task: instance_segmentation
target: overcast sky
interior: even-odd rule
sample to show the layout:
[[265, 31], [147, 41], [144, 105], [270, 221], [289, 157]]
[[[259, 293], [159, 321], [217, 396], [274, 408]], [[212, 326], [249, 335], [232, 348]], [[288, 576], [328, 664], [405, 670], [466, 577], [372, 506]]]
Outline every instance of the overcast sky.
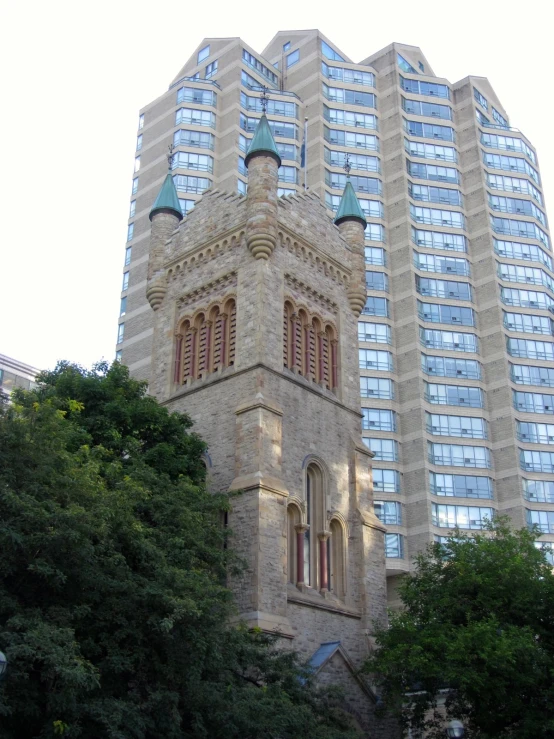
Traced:
[[0, 0], [0, 49], [2, 84], [0, 183], [2, 208], [0, 314], [0, 352], [41, 368], [53, 367], [60, 357], [88, 365], [103, 357], [110, 359], [114, 356], [123, 260], [139, 108], [160, 95], [204, 36], [239, 36], [260, 52], [278, 30], [318, 28], [355, 62], [395, 41], [420, 46], [436, 73], [454, 82], [470, 74], [488, 77], [510, 117], [511, 125], [521, 129], [537, 148], [548, 206], [554, 196], [554, 109], [552, 88], [553, 12], [547, 0], [516, 3], [510, 0], [391, 2], [308, 0], [297, 2], [180, 1], [98, 0], [93, 3], [32, 0]]

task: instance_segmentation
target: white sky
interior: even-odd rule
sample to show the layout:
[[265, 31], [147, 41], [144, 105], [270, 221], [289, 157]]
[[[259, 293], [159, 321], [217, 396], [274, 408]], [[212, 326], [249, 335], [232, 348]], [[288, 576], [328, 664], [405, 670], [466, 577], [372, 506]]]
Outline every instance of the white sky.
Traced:
[[454, 82], [470, 74], [488, 77], [516, 128], [520, 128], [537, 148], [547, 203], [554, 190], [554, 114], [552, 74], [554, 10], [548, 1], [483, 0], [463, 2], [387, 0], [378, 4], [359, 0], [301, 0], [297, 2], [181, 1], [99, 0], [93, 3], [53, 0], [0, 0], [0, 62], [2, 71], [0, 129], [0, 175], [2, 227], [0, 245], [0, 352], [39, 367], [53, 367], [61, 357], [86, 365], [114, 355], [138, 110], [162, 92], [204, 36], [239, 36], [260, 52], [278, 30], [318, 28], [356, 62], [394, 41], [420, 46], [436, 74]]

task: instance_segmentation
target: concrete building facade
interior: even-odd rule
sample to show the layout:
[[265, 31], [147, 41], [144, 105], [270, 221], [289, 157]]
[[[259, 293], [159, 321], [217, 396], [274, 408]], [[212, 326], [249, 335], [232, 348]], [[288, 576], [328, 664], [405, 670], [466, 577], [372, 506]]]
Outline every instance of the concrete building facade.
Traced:
[[396, 577], [409, 569], [412, 555], [431, 541], [447, 535], [455, 525], [474, 531], [497, 512], [508, 514], [517, 525], [539, 524], [545, 543], [554, 542], [554, 352], [552, 315], [554, 276], [549, 233], [536, 151], [526, 137], [514, 128], [488, 80], [471, 76], [453, 84], [436, 75], [419, 48], [395, 43], [356, 64], [317, 30], [279, 32], [261, 54], [237, 38], [204, 39], [164, 93], [140, 111], [117, 352], [135, 376], [150, 379], [154, 315], [145, 297], [149, 250], [149, 211], [166, 174], [168, 145], [173, 145], [171, 168], [185, 222], [195, 223], [195, 205], [209, 189], [245, 195], [251, 178], [244, 158], [261, 115], [260, 89], [268, 87], [267, 118], [282, 162], [278, 170], [279, 213], [298, 202], [321, 212], [318, 201], [297, 199], [301, 194], [318, 196], [331, 223], [346, 184], [345, 162], [348, 156], [352, 183], [367, 222], [360, 278], [365, 280], [366, 300], [356, 324], [363, 442], [373, 453], [374, 513], [387, 526], [386, 545], [389, 600], [394, 606]]

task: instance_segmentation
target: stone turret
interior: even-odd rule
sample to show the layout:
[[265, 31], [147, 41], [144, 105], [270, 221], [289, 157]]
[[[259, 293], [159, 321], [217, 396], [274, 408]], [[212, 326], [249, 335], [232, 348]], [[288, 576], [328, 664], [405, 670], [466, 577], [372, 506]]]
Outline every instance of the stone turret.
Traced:
[[268, 259], [274, 251], [276, 240], [278, 170], [281, 164], [281, 160], [266, 117], [265, 112], [261, 117], [252, 141], [245, 158], [245, 163], [248, 169], [247, 219], [246, 230], [246, 240], [248, 248], [256, 259]]
[[359, 316], [366, 302], [365, 267], [364, 244], [364, 233], [367, 222], [349, 178], [348, 178], [334, 222], [338, 227], [341, 234], [352, 249], [352, 275], [348, 291], [348, 296], [351, 308], [355, 315]]
[[178, 198], [171, 173], [169, 171], [149, 215], [151, 226], [149, 258], [147, 277], [147, 287], [146, 296], [153, 310], [157, 310], [162, 302], [167, 290], [165, 274], [163, 267], [164, 249], [165, 245], [177, 227], [183, 217]]

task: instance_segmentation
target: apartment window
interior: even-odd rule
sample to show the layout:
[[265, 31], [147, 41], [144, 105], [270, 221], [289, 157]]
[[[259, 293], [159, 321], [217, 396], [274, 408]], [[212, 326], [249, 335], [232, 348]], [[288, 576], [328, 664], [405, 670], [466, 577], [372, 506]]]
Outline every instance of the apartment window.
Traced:
[[282, 197], [295, 194], [296, 190], [295, 189], [283, 188], [278, 188], [278, 197]]
[[136, 194], [138, 190], [139, 178], [137, 177], [138, 178], [134, 178], [132, 182], [132, 194]]
[[474, 93], [474, 97], [477, 102], [486, 110], [488, 111], [488, 103], [485, 97], [474, 87], [473, 89]]
[[188, 152], [176, 152], [172, 158], [172, 169], [181, 168], [202, 171], [213, 173], [213, 159], [211, 156], [204, 154], [199, 154]]
[[377, 108], [376, 95], [372, 93], [340, 88], [331, 87], [322, 82], [322, 88], [324, 96], [333, 103], [343, 103], [351, 105], [357, 105], [372, 108]]
[[525, 283], [545, 286], [549, 289], [554, 291], [554, 280], [543, 270], [538, 268], [500, 263], [497, 263], [497, 270], [498, 276], [503, 280], [507, 281]]
[[332, 144], [353, 148], [372, 150], [379, 151], [379, 141], [377, 136], [369, 134], [355, 133], [334, 129], [330, 129], [324, 126], [324, 137], [326, 141]]
[[455, 140], [455, 133], [452, 127], [435, 124], [423, 123], [423, 122], [404, 119], [404, 130], [410, 135], [425, 138], [454, 142]]
[[366, 298], [366, 302], [362, 311], [363, 315], [367, 315], [383, 317], [389, 317], [389, 312], [388, 299], [375, 297], [371, 296]]
[[438, 297], [445, 297], [451, 299], [464, 300], [468, 301], [472, 299], [471, 294], [471, 288], [469, 283], [446, 280], [439, 280], [431, 278], [426, 278], [415, 275], [416, 290], [423, 296]]
[[139, 171], [140, 169], [140, 156], [136, 156], [134, 162], [134, 171], [135, 173]]
[[536, 549], [542, 550], [546, 560], [550, 565], [554, 567], [554, 552], [551, 543], [545, 542], [533, 542]]
[[351, 84], [358, 84], [371, 87], [375, 87], [375, 74], [366, 71], [355, 69], [351, 69], [327, 65], [326, 63], [322, 61], [322, 74], [330, 80], [343, 82]]
[[391, 328], [386, 324], [376, 323], [372, 323], [364, 321], [358, 321], [358, 340], [361, 341], [381, 343], [391, 344]]
[[500, 287], [501, 300], [507, 305], [518, 307], [534, 308], [538, 308], [546, 310], [550, 309], [553, 303], [553, 299], [544, 292]]
[[425, 383], [425, 397], [427, 401], [433, 404], [444, 404], [448, 405], [478, 408], [483, 408], [483, 396], [482, 392], [479, 388], [473, 387]]
[[[381, 194], [382, 190], [382, 181], [376, 178], [356, 176], [351, 176], [350, 179], [352, 186], [356, 192], [375, 194]], [[347, 180], [346, 174], [339, 174], [325, 169], [325, 182], [327, 186], [335, 189], [344, 190]]]
[[199, 64], [207, 58], [209, 57], [210, 53], [210, 47], [211, 46], [207, 45], [198, 52], [197, 59], [197, 64]]
[[466, 259], [429, 254], [421, 254], [414, 250], [414, 263], [417, 268], [422, 271], [452, 274], [468, 276], [470, 273], [470, 268], [469, 263]]
[[417, 70], [402, 56], [399, 54], [397, 54], [397, 63], [400, 68], [406, 73], [413, 74], [418, 74]]
[[134, 223], [132, 223], [128, 225], [127, 240], [128, 241], [132, 240], [134, 231]]
[[327, 58], [334, 61], [340, 61], [345, 62], [344, 58], [330, 47], [327, 43], [322, 40], [321, 43], [321, 50], [323, 55]]
[[478, 350], [478, 342], [476, 334], [428, 329], [421, 327], [419, 329], [421, 343], [428, 348], [476, 353]]
[[377, 115], [371, 114], [361, 113], [330, 108], [324, 105], [323, 110], [325, 120], [336, 125], [343, 125], [367, 129], [378, 129]]
[[139, 130], [142, 130], [144, 126], [144, 114], [142, 114], [139, 116], [139, 120], [138, 125]]
[[479, 439], [487, 439], [487, 426], [486, 421], [482, 418], [426, 413], [426, 427], [428, 432], [434, 435], [452, 436], [456, 436]]
[[554, 424], [532, 423], [516, 421], [516, 428], [517, 438], [525, 442], [543, 444], [554, 444]]
[[[374, 512], [378, 519], [384, 523], [390, 525], [401, 525], [402, 521], [401, 510], [401, 505], [399, 502], [387, 501], [374, 501]], [[381, 490], [376, 483], [376, 478], [377, 472], [383, 472], [390, 473], [394, 476], [398, 476], [397, 472], [390, 470], [374, 470], [374, 489]]]
[[543, 360], [554, 361], [554, 344], [550, 342], [538, 341], [534, 340], [507, 338], [507, 351], [511, 356], [518, 357]]
[[507, 128], [509, 128], [509, 124], [507, 120], [493, 107], [492, 108], [492, 115], [495, 121], [501, 126]]
[[137, 142], [136, 147], [137, 151], [142, 149], [143, 138], [142, 134], [137, 137]]
[[175, 125], [179, 125], [181, 124], [188, 125], [203, 126], [215, 128], [215, 114], [209, 111], [197, 109], [181, 108], [176, 111]]
[[394, 411], [383, 409], [376, 409], [362, 408], [362, 429], [366, 429], [382, 431], [396, 431], [396, 415]]
[[373, 378], [367, 377], [360, 377], [360, 393], [361, 397], [369, 398], [390, 399], [394, 399], [394, 385], [392, 381], [388, 379]]
[[288, 166], [284, 166], [279, 167], [278, 174], [278, 178], [279, 182], [281, 182], [297, 184], [298, 180], [298, 170], [294, 167]]
[[242, 50], [242, 59], [244, 63], [260, 74], [276, 88], [278, 79], [276, 74], [245, 49]]
[[522, 153], [529, 157], [529, 158], [536, 165], [536, 156], [534, 152], [522, 139], [514, 137], [510, 137], [482, 132], [481, 135], [481, 143], [485, 146], [497, 149]]
[[[349, 162], [353, 170], [357, 170], [375, 172], [380, 172], [380, 161], [378, 157], [358, 154], [349, 154]], [[347, 153], [324, 148], [324, 160], [332, 166], [343, 168], [346, 162]]]
[[298, 62], [300, 58], [300, 53], [298, 49], [294, 51], [287, 55], [286, 60], [286, 64], [287, 68], [289, 68]]
[[386, 371], [392, 371], [393, 369], [392, 353], [386, 351], [363, 349], [359, 349], [359, 367], [362, 369]]
[[283, 51], [285, 51], [285, 52], [289, 50], [291, 46], [291, 42], [289, 41], [283, 45]]
[[404, 559], [404, 537], [399, 534], [385, 534], [385, 552], [386, 558], [393, 558]]
[[385, 234], [384, 227], [381, 225], [372, 223], [368, 223], [365, 228], [364, 233], [364, 237], [366, 240], [373, 241], [383, 242], [385, 238]]
[[526, 513], [527, 521], [529, 528], [538, 527], [542, 533], [554, 533], [554, 511], [545, 511], [527, 510]]
[[216, 74], [218, 70], [218, 62], [219, 61], [215, 60], [214, 61], [208, 64], [205, 69], [205, 79], [209, 79], [210, 78]]
[[493, 498], [493, 484], [491, 478], [478, 476], [452, 475], [431, 472], [429, 473], [430, 485], [430, 490], [432, 494], [440, 496], [455, 497], [464, 497], [488, 499]]
[[122, 360], [122, 350], [118, 350], [115, 354], [115, 361], [117, 361], [121, 362]]
[[431, 225], [445, 226], [451, 228], [465, 228], [465, 222], [463, 214], [455, 211], [443, 210], [431, 208], [427, 208], [410, 205], [410, 212], [411, 218], [416, 222]]
[[183, 192], [201, 194], [211, 186], [211, 181], [207, 178], [184, 175], [174, 175], [173, 179], [175, 184], [176, 190], [179, 192]]
[[551, 474], [554, 472], [554, 453], [541, 451], [520, 450], [520, 467], [525, 471], [544, 473]]
[[428, 82], [421, 80], [408, 79], [400, 76], [400, 85], [402, 89], [410, 93], [441, 98], [450, 99], [450, 91], [448, 86], [436, 83]]
[[539, 190], [535, 187], [528, 180], [507, 176], [495, 175], [487, 173], [487, 182], [490, 188], [504, 191], [531, 195], [538, 203], [542, 205], [542, 196]]
[[538, 173], [525, 159], [518, 157], [493, 154], [483, 151], [483, 160], [486, 166], [493, 169], [512, 171], [520, 173], [524, 173], [528, 175], [539, 185], [540, 179]]
[[388, 292], [388, 277], [385, 273], [381, 272], [370, 271], [366, 270], [366, 286], [368, 290], [380, 291], [384, 291]]
[[[366, 218], [384, 218], [384, 208], [382, 202], [375, 200], [370, 200], [362, 198], [358, 198], [358, 202]], [[343, 195], [338, 195], [332, 194], [327, 191], [325, 192], [326, 206], [334, 211], [337, 211]]]
[[448, 205], [461, 206], [462, 202], [461, 192], [457, 189], [428, 186], [414, 184], [410, 182], [409, 187], [410, 197], [417, 201], [432, 202]]
[[120, 316], [124, 316], [126, 313], [126, 308], [127, 298], [126, 296], [122, 298], [121, 297], [120, 308]]
[[119, 344], [123, 341], [124, 337], [124, 329], [125, 325], [126, 324], [122, 323], [118, 325], [117, 345], [118, 344]]
[[421, 142], [415, 142], [408, 139], [404, 140], [405, 149], [411, 156], [444, 161], [457, 162], [457, 151], [452, 147], [447, 147], [434, 144], [428, 144]]
[[179, 202], [183, 215], [185, 215], [193, 209], [196, 203], [196, 201], [189, 199], [185, 199], [179, 198]]
[[457, 170], [453, 168], [434, 165], [430, 165], [412, 162], [407, 159], [407, 169], [409, 174], [414, 177], [420, 179], [425, 179], [435, 181], [440, 181], [452, 183], [459, 183], [459, 174]]
[[205, 90], [200, 88], [188, 87], [183, 87], [177, 90], [177, 104], [184, 102], [191, 102], [204, 105], [215, 106], [217, 101], [217, 97], [215, 92], [211, 90]]
[[426, 374], [438, 376], [468, 379], [481, 379], [481, 371], [480, 364], [475, 360], [470, 360], [445, 357], [433, 356], [422, 354], [421, 359], [422, 369]]
[[554, 414], [554, 395], [548, 395], [540, 393], [530, 393], [517, 391], [513, 391], [513, 401], [514, 407], [518, 410], [529, 413], [550, 414]]
[[554, 335], [554, 325], [551, 319], [545, 316], [525, 314], [511, 313], [504, 312], [504, 326], [509, 330], [527, 333]]
[[492, 522], [495, 511], [491, 508], [485, 507], [463, 506], [445, 505], [432, 503], [432, 521], [435, 526], [450, 528], [473, 529], [482, 529], [487, 521]]
[[489, 126], [490, 122], [488, 118], [478, 109], [475, 112], [478, 123], [483, 126]]
[[374, 461], [398, 461], [399, 457], [398, 452], [398, 444], [397, 440], [372, 438], [363, 437], [364, 444], [375, 454]]
[[239, 179], [237, 179], [237, 190], [240, 194], [245, 195], [247, 194], [247, 184], [243, 181]]
[[537, 239], [543, 242], [548, 249], [550, 249], [550, 240], [546, 233], [541, 230], [536, 224], [525, 221], [515, 220], [491, 216], [491, 226], [495, 232], [507, 235], [516, 236], [532, 239]]
[[130, 208], [129, 217], [131, 218], [135, 216], [136, 210], [136, 200], [132, 200], [130, 204]]
[[418, 314], [421, 319], [425, 321], [441, 323], [471, 326], [475, 325], [474, 309], [464, 307], [439, 304], [425, 303], [418, 301]]
[[524, 385], [529, 385], [549, 387], [554, 387], [554, 368], [519, 365], [510, 364], [510, 373], [512, 381], [517, 384]]
[[489, 194], [489, 206], [494, 210], [509, 213], [523, 215], [535, 218], [540, 221], [542, 225], [546, 227], [546, 215], [536, 206], [531, 201], [518, 198], [510, 198], [499, 196], [494, 196]]
[[125, 266], [127, 266], [130, 264], [132, 255], [132, 247], [127, 247], [125, 251]]
[[440, 466], [468, 467], [477, 468], [491, 468], [489, 449], [485, 447], [448, 444], [440, 444], [428, 442], [428, 449], [429, 461], [433, 464]]
[[412, 241], [419, 246], [429, 248], [438, 249], [442, 249], [450, 251], [467, 252], [467, 242], [466, 237], [462, 235], [431, 231], [412, 228]]
[[541, 502], [554, 503], [554, 481], [523, 479], [523, 493], [526, 500], [537, 502]]
[[386, 266], [386, 253], [384, 249], [379, 247], [374, 247], [364, 246], [365, 259], [365, 263], [370, 264], [376, 266]]
[[[273, 136], [298, 139], [298, 127], [294, 124], [270, 120], [269, 118], [268, 123]], [[250, 118], [241, 113], [239, 117], [241, 128], [247, 132], [254, 133], [260, 120], [257, 118]]]
[[129, 283], [129, 271], [125, 272], [124, 271], [122, 288], [123, 291], [128, 289]]
[[503, 257], [523, 260], [540, 262], [552, 270], [552, 259], [543, 249], [536, 245], [494, 239], [494, 249], [496, 253]]
[[402, 98], [402, 107], [406, 113], [430, 117], [434, 117], [448, 120], [452, 120], [452, 109], [448, 106], [435, 103], [431, 103], [404, 98]]

